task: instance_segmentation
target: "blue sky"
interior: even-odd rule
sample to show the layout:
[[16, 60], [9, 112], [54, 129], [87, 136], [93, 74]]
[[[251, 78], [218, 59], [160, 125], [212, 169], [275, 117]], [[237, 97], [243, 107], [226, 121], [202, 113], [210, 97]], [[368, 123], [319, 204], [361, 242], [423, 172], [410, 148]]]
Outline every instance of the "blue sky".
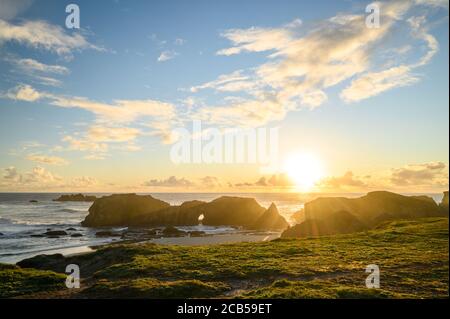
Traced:
[[192, 119], [201, 118], [206, 127], [280, 127], [280, 158], [304, 151], [312, 153], [324, 164], [318, 189], [337, 191], [352, 190], [358, 191], [382, 188], [405, 191], [439, 191], [448, 188], [448, 0], [389, 1], [381, 3], [381, 29], [367, 29], [364, 25], [366, 2], [346, 1], [75, 1], [80, 9], [81, 29], [68, 30], [65, 26], [67, 1], [4, 0], [0, 5], [0, 152], [0, 191], [50, 190], [173, 191], [195, 190], [242, 191], [237, 184], [264, 191], [291, 186], [283, 183], [255, 183], [263, 177], [257, 164], [174, 165], [170, 160], [171, 130], [178, 127], [190, 128]]

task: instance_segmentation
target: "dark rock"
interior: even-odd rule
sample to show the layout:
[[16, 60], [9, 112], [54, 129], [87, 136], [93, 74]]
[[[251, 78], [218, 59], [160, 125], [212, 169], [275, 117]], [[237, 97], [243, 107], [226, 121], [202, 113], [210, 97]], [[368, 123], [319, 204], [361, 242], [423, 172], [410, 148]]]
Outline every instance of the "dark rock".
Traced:
[[80, 237], [84, 236], [80, 233], [74, 233], [70, 235], [72, 236], [70, 237]]
[[72, 227], [65, 229], [68, 231], [74, 231], [78, 230]]
[[361, 231], [368, 228], [354, 216], [345, 210], [331, 214], [327, 220], [310, 219], [287, 229], [287, 230], [282, 233], [282, 238], [297, 237], [313, 237], [327, 235], [350, 233]]
[[[53, 254], [51, 255], [40, 255], [20, 261], [17, 264], [19, 267], [24, 268], [49, 269], [50, 269], [52, 264], [60, 263], [65, 260], [64, 256], [61, 254]], [[64, 270], [60, 270], [60, 272], [64, 272]]]
[[154, 198], [148, 195], [144, 196], [133, 194], [117, 194], [97, 199], [89, 209], [89, 214], [82, 223], [83, 226], [93, 227], [114, 226], [142, 227], [172, 225], [199, 225], [199, 216], [203, 215], [202, 225], [219, 226], [224, 225], [251, 229], [257, 222], [265, 228], [274, 225], [277, 230], [282, 228], [285, 221], [281, 216], [277, 217], [272, 211], [268, 212], [264, 218], [259, 221], [257, 220], [267, 211], [252, 198], [248, 198], [225, 196], [216, 199], [210, 202], [194, 201], [189, 201], [177, 206], [171, 206], [167, 203]]
[[60, 230], [56, 230], [58, 231], [48, 231], [44, 233], [44, 235], [49, 236], [64, 236], [68, 235], [67, 232]]
[[440, 208], [443, 213], [448, 215], [449, 213], [449, 192], [445, 190], [443, 198], [440, 204], [439, 205]]
[[39, 238], [46, 237], [44, 235], [40, 234], [33, 234], [29, 236], [32, 237]]
[[384, 221], [388, 220], [443, 216], [443, 214], [434, 200], [426, 196], [406, 196], [384, 191], [369, 192], [368, 194], [359, 198], [329, 197], [318, 198], [305, 204], [304, 213], [304, 221], [298, 225], [290, 228], [283, 233], [281, 237], [301, 237], [353, 232], [371, 228]]
[[123, 235], [120, 233], [109, 231], [99, 231], [95, 233], [96, 237], [119, 237]]
[[280, 215], [276, 206], [273, 202], [270, 207], [259, 217], [253, 225], [252, 228], [258, 230], [277, 230], [282, 231], [289, 227], [289, 225], [284, 218]]
[[89, 209], [89, 214], [82, 223], [83, 226], [91, 227], [104, 226], [123, 226], [130, 225], [133, 220], [139, 216], [143, 216], [170, 206], [169, 204], [163, 201], [156, 199], [149, 195], [141, 196], [134, 194], [113, 194], [96, 200]]
[[3, 236], [4, 234], [0, 232], [0, 236]]
[[88, 202], [92, 202], [96, 200], [96, 196], [94, 196], [84, 195], [80, 193], [81, 194], [68, 194], [62, 195], [58, 198], [53, 200], [54, 201], [75, 201]]
[[187, 235], [188, 234], [184, 231], [182, 231], [172, 226], [167, 226], [162, 232], [162, 234], [166, 237], [179, 237]]

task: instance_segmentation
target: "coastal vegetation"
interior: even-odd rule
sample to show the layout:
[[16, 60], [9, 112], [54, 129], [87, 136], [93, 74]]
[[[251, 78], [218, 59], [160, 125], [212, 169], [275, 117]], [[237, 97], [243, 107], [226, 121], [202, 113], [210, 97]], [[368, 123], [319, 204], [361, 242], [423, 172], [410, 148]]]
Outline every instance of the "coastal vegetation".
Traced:
[[[0, 273], [2, 297], [53, 298], [155, 298], [239, 297], [248, 298], [448, 298], [448, 217], [429, 217], [384, 222], [373, 229], [356, 233], [296, 239], [279, 239], [268, 242], [194, 246], [159, 245], [148, 243], [113, 244], [104, 246], [91, 253], [65, 257], [61, 255], [39, 256], [17, 263], [21, 268], [14, 266], [2, 266]], [[60, 288], [66, 264], [76, 264], [80, 266], [82, 280], [80, 289]], [[380, 267], [381, 289], [368, 289], [365, 285], [365, 267], [370, 264], [376, 264]], [[43, 288], [39, 283], [43, 277], [49, 285]]]

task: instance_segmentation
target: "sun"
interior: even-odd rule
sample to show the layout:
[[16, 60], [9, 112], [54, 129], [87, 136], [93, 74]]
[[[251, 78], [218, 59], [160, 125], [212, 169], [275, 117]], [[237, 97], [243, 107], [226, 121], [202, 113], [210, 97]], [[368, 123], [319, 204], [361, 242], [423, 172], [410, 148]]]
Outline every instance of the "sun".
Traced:
[[307, 191], [311, 190], [314, 185], [323, 177], [324, 173], [322, 164], [319, 158], [317, 158], [314, 154], [308, 153], [299, 153], [288, 157], [284, 164], [284, 170], [293, 181], [299, 190], [303, 191]]

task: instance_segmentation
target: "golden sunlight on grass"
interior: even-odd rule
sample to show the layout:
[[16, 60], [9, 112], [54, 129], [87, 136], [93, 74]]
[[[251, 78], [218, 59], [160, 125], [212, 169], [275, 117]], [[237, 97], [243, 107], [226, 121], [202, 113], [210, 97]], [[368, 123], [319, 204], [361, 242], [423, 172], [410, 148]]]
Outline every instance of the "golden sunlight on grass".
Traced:
[[284, 164], [284, 170], [292, 180], [295, 184], [298, 189], [302, 191], [307, 191], [311, 190], [314, 185], [324, 176], [324, 171], [323, 166], [321, 161], [318, 157], [311, 153], [298, 153], [292, 155], [287, 158]]

